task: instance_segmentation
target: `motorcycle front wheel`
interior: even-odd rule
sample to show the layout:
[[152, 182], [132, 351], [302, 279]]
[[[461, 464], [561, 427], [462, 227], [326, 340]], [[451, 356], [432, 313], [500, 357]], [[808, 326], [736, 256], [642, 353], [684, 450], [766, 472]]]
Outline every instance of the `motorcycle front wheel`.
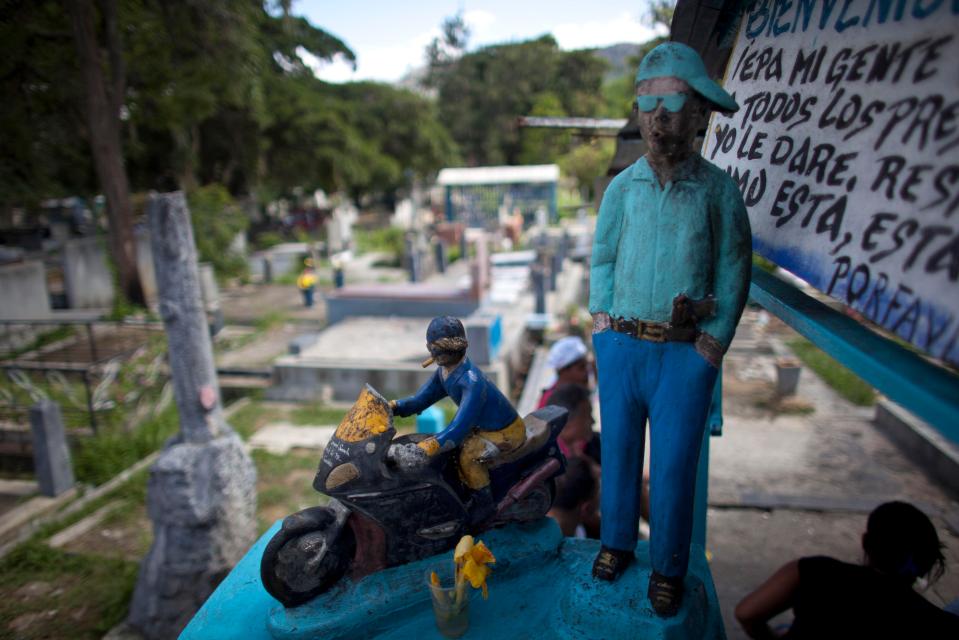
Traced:
[[355, 553], [356, 544], [352, 529], [344, 523], [338, 525], [333, 510], [327, 507], [314, 507], [293, 514], [284, 519], [282, 527], [268, 543], [261, 561], [261, 580], [268, 593], [287, 607], [300, 605], [329, 589], [342, 577], [349, 567]]

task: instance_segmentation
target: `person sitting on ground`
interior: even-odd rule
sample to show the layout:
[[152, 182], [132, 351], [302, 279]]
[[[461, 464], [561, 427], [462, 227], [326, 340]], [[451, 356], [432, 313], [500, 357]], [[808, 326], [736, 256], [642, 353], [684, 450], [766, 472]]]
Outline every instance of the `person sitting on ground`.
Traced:
[[550, 349], [547, 360], [548, 365], [555, 370], [555, 380], [543, 392], [537, 407], [541, 408], [549, 404], [549, 399], [551, 395], [560, 385], [569, 384], [589, 385], [589, 373], [588, 350], [582, 338], [575, 336], [567, 336], [557, 341]]
[[[599, 435], [592, 430], [594, 422], [590, 392], [586, 386], [579, 384], [563, 384], [558, 386], [550, 397], [549, 405], [561, 407], [567, 411], [567, 421], [557, 440], [558, 445], [568, 461], [566, 472], [557, 482], [557, 500], [561, 504], [572, 504], [566, 508], [560, 508], [555, 517], [566, 535], [574, 535], [567, 532], [570, 525], [574, 534], [578, 525], [583, 527], [585, 537], [598, 538], [601, 524], [597, 492], [584, 495], [584, 482], [578, 475], [580, 467], [584, 465], [586, 470], [592, 474], [592, 486], [597, 489], [599, 485], [601, 455]], [[564, 495], [564, 492], [572, 492], [571, 496]]]
[[556, 494], [552, 507], [547, 515], [557, 521], [565, 537], [589, 537], [590, 529], [598, 535], [598, 482], [596, 474], [587, 460], [580, 457], [568, 458], [565, 473], [556, 478]]
[[567, 421], [558, 438], [558, 445], [566, 457], [587, 457], [592, 464], [601, 465], [600, 441], [599, 435], [591, 429], [595, 423], [590, 392], [587, 386], [577, 383], [567, 383], [556, 386], [549, 398], [548, 405], [558, 406], [567, 410]]
[[[861, 536], [865, 565], [852, 565], [826, 556], [806, 557], [787, 563], [737, 605], [735, 616], [751, 639], [760, 639], [781, 637], [790, 639], [905, 638], [959, 638], [959, 617], [938, 608], [911, 588], [917, 579], [930, 575], [933, 582], [944, 572], [944, 559], [936, 530], [929, 518], [912, 505], [902, 502], [888, 502], [877, 507], [868, 517], [866, 532]], [[785, 635], [779, 636], [769, 627], [768, 620], [790, 608], [794, 609], [794, 621]]]

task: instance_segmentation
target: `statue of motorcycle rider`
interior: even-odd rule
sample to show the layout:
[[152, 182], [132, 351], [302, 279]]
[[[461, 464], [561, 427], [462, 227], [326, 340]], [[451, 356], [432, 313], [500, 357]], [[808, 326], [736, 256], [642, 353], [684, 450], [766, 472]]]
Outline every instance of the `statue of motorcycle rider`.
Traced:
[[505, 396], [466, 355], [468, 344], [463, 324], [451, 315], [433, 318], [427, 330], [427, 348], [431, 357], [423, 363], [424, 368], [434, 362], [439, 365], [433, 376], [412, 396], [389, 402], [394, 414], [401, 417], [417, 414], [448, 395], [457, 405], [457, 413], [445, 430], [416, 444], [405, 445], [405, 449], [394, 454], [401, 464], [412, 466], [425, 464], [438, 453], [460, 447], [459, 471], [462, 482], [473, 491], [469, 508], [471, 525], [480, 524], [492, 516], [495, 509], [487, 464], [498, 452], [510, 452], [524, 444], [527, 430], [522, 419]]

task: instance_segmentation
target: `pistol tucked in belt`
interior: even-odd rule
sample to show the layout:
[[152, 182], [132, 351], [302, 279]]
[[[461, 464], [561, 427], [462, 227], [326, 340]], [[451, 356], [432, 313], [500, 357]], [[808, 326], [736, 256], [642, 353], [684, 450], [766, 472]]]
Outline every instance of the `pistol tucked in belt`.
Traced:
[[631, 318], [619, 318], [611, 317], [610, 326], [614, 331], [628, 335], [635, 338], [655, 342], [695, 342], [699, 332], [695, 325], [677, 326], [667, 322], [649, 322]]

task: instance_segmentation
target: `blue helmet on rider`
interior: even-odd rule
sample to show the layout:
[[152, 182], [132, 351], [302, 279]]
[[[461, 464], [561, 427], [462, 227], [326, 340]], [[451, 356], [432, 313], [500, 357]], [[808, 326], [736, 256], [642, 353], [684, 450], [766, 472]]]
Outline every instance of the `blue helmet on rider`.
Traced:
[[459, 361], [465, 354], [468, 344], [464, 326], [460, 320], [451, 316], [441, 316], [435, 318], [431, 321], [427, 330], [427, 347], [432, 357], [431, 360], [435, 360], [439, 365], [448, 365]]

